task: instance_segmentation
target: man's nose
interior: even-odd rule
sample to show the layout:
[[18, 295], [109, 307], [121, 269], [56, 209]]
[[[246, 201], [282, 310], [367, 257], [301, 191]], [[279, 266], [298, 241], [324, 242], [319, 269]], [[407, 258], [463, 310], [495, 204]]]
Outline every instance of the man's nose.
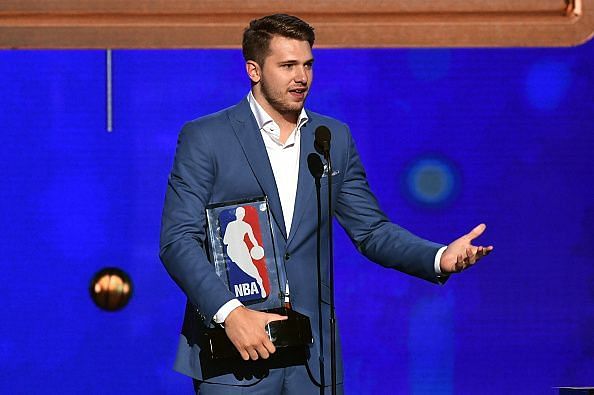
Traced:
[[296, 69], [294, 77], [294, 81], [300, 83], [307, 83], [307, 79], [308, 79], [306, 71], [304, 67], [296, 67]]

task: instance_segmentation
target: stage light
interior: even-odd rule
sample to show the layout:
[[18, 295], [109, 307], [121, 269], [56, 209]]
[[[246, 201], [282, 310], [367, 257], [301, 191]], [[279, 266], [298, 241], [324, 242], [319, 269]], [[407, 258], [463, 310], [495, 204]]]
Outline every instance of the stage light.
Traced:
[[125, 307], [128, 303], [131, 297], [133, 288], [130, 277], [122, 270], [114, 267], [109, 267], [101, 270], [94, 275], [90, 284], [89, 291], [92, 299], [97, 306], [102, 309], [108, 311], [116, 311]]
[[408, 167], [405, 173], [404, 178], [405, 192], [411, 200], [418, 204], [425, 206], [438, 207], [443, 207], [456, 198], [460, 185], [460, 178], [457, 168], [446, 159], [437, 157], [422, 157], [414, 160]]

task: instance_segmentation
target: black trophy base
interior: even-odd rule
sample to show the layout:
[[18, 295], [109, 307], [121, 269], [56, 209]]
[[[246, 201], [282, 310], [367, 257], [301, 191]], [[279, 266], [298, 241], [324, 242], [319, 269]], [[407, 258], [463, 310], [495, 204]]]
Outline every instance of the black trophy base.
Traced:
[[594, 387], [558, 387], [559, 391], [559, 395], [594, 395]]
[[[287, 308], [282, 307], [263, 311], [286, 316], [289, 318], [281, 321], [273, 321], [268, 324], [265, 329], [275, 347], [278, 349], [306, 346], [310, 345], [313, 341], [309, 317]], [[218, 360], [221, 359], [241, 359], [240, 354], [227, 336], [223, 328], [210, 328], [204, 333], [208, 349], [204, 350], [210, 359]]]

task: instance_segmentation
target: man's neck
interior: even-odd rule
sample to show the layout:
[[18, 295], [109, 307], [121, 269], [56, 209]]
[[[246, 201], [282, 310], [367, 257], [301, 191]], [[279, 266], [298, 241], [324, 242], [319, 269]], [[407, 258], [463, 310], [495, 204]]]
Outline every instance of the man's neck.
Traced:
[[280, 143], [283, 144], [287, 141], [291, 134], [295, 129], [297, 125], [297, 121], [293, 122], [288, 122], [288, 121], [281, 123], [275, 120], [279, 126], [280, 130], [280, 134], [279, 139]]
[[259, 92], [252, 90], [254, 98], [262, 108], [273, 120], [280, 128], [280, 132], [279, 141], [283, 144], [285, 143], [291, 134], [296, 128], [300, 112], [292, 113], [281, 113], [276, 110], [261, 96]]

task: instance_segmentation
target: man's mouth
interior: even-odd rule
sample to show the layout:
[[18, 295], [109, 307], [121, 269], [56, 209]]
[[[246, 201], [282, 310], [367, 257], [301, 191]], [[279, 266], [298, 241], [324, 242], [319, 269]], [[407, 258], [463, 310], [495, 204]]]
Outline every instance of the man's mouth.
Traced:
[[289, 89], [290, 94], [294, 97], [299, 98], [303, 98], [305, 95], [307, 91], [307, 89], [305, 88], [296, 88], [292, 89]]

